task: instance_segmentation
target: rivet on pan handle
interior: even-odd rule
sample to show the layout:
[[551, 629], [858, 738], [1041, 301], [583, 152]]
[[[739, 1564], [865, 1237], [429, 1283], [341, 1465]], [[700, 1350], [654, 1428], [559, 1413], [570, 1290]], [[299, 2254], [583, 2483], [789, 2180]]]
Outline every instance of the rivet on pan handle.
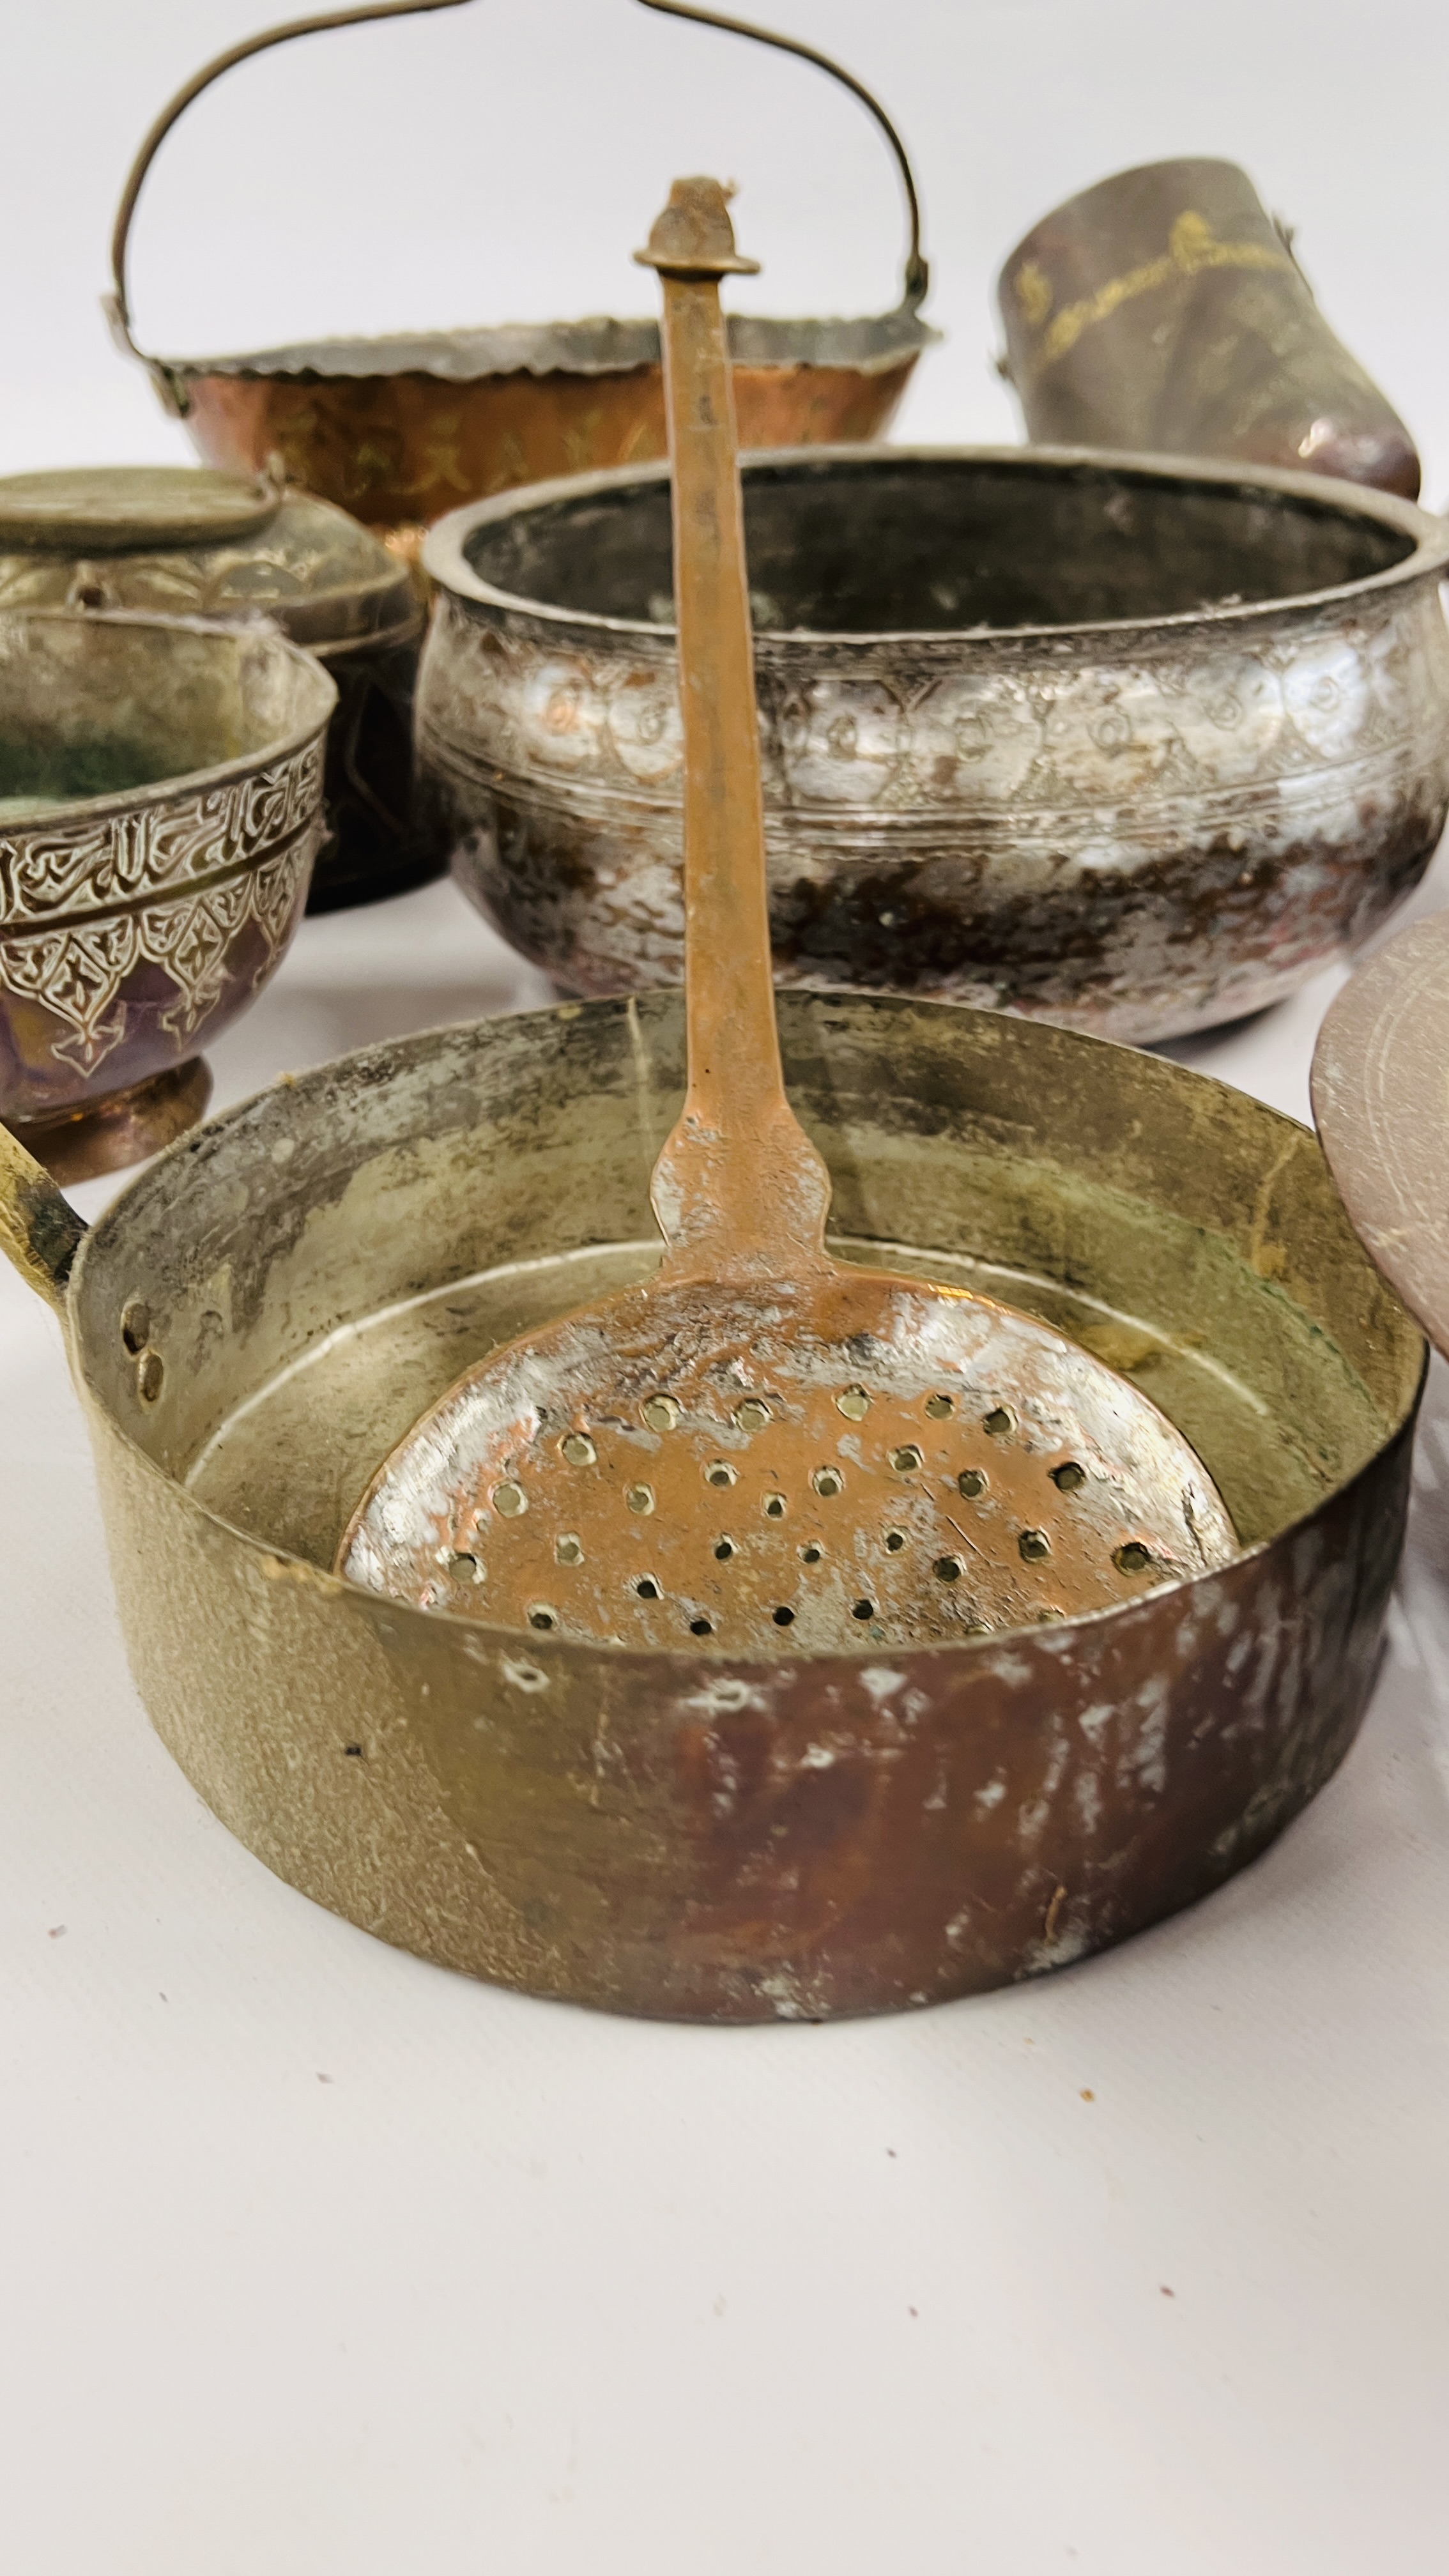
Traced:
[[910, 232], [910, 245], [904, 273], [902, 302], [905, 309], [914, 313], [925, 299], [929, 282], [929, 268], [921, 247], [921, 218], [918, 194], [913, 173], [902, 139], [890, 118], [863, 82], [828, 55], [803, 41], [692, 4], [692, 0], [640, 0], [643, 7], [738, 36], [798, 57], [819, 69], [856, 97], [876, 123], [895, 157], [906, 201]]
[[0, 1249], [26, 1281], [59, 1315], [65, 1311], [67, 1281], [77, 1248], [87, 1229], [43, 1168], [6, 1128], [0, 1125]]

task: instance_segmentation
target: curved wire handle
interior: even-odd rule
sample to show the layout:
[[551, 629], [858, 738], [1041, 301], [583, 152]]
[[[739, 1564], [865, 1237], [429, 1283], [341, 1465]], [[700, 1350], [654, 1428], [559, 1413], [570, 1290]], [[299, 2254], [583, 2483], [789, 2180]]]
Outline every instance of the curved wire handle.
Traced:
[[[469, 5], [469, 0], [365, 0], [365, 4], [299, 19], [241, 41], [211, 60], [172, 97], [144, 136], [126, 179], [114, 223], [111, 248], [113, 291], [103, 302], [113, 330], [124, 349], [157, 373], [157, 365], [139, 348], [132, 335], [128, 287], [128, 240], [141, 191], [158, 150], [186, 109], [223, 74], [250, 57], [301, 37], [351, 25]], [[910, 248], [905, 269], [903, 304], [913, 312], [926, 296], [929, 269], [920, 249], [921, 222], [916, 184], [904, 147], [892, 121], [861, 81], [829, 57], [805, 42], [677, 0], [640, 0], [645, 8], [732, 34], [793, 55], [823, 71], [862, 102], [891, 147], [902, 180], [910, 222]]]
[[365, 4], [299, 19], [241, 41], [211, 60], [173, 96], [151, 125], [136, 154], [124, 186], [114, 222], [111, 247], [113, 293], [103, 300], [114, 331], [128, 352], [150, 364], [132, 337], [127, 281], [128, 240], [141, 190], [159, 148], [187, 108], [224, 73], [250, 57], [300, 37], [374, 20], [429, 13], [468, 4], [470, 0], [365, 0]]
[[853, 95], [865, 108], [884, 137], [896, 162], [907, 206], [910, 241], [903, 282], [903, 305], [912, 312], [924, 301], [929, 282], [929, 267], [921, 246], [921, 213], [914, 175], [900, 134], [879, 102], [861, 80], [828, 55], [804, 41], [695, 5], [689, 0], [639, 0], [647, 9], [729, 33], [794, 56], [818, 68]]

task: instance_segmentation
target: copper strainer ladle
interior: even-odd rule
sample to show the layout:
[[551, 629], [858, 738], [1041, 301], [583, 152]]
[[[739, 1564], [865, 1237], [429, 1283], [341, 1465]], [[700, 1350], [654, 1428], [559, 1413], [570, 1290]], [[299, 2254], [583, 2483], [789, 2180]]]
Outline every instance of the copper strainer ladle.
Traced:
[[756, 266], [737, 255], [723, 188], [695, 178], [677, 183], [640, 260], [661, 272], [673, 487], [676, 603], [684, 705], [688, 1083], [685, 1107], [655, 1166], [651, 1195], [666, 1246], [656, 1277], [512, 1342], [469, 1371], [394, 1451], [365, 1495], [340, 1545], [337, 1570], [379, 1592], [494, 1623], [652, 1647], [706, 1640], [731, 1651], [939, 1641], [1112, 1607], [1133, 1591], [1221, 1564], [1237, 1550], [1228, 1514], [1194, 1452], [1158, 1409], [1120, 1375], [1043, 1325], [980, 1295], [835, 1262], [824, 1249], [829, 1177], [786, 1101], [773, 1004], [758, 741], [742, 511], [719, 279]]

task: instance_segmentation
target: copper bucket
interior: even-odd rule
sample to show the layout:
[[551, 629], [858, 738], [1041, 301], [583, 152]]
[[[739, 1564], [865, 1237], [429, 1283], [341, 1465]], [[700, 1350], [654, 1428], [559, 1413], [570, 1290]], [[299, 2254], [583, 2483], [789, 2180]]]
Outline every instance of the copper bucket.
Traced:
[[[227, 471], [253, 473], [279, 457], [288, 481], [344, 507], [410, 555], [418, 531], [460, 503], [551, 477], [664, 456], [666, 441], [658, 323], [608, 318], [371, 339], [329, 340], [234, 356], [164, 360], [142, 352], [132, 334], [127, 265], [129, 233], [142, 187], [159, 147], [186, 108], [223, 73], [251, 56], [302, 35], [351, 24], [466, 5], [466, 0], [385, 0], [381, 3], [299, 20], [241, 42], [210, 62], [167, 104], [144, 139], [123, 190], [112, 239], [113, 294], [106, 304], [119, 343], [146, 366], [165, 406], [184, 420], [203, 460]], [[900, 305], [886, 314], [841, 320], [732, 316], [731, 341], [742, 444], [762, 448], [871, 439], [889, 424], [922, 348], [935, 335], [919, 316], [928, 281], [915, 183], [901, 139], [882, 108], [852, 74], [804, 43], [674, 0], [640, 0], [645, 7], [750, 39], [811, 62], [849, 90], [872, 116], [895, 156], [906, 200], [910, 241]]]

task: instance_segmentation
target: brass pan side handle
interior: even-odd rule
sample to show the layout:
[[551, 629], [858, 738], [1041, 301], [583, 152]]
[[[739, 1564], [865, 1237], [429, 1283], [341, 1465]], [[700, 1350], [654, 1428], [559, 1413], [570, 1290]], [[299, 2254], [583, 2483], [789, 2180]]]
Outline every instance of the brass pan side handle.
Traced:
[[693, 0], [640, 0], [640, 5], [656, 12], [725, 32], [792, 55], [816, 67], [855, 97], [875, 122], [895, 158], [906, 202], [910, 240], [903, 281], [903, 307], [914, 314], [923, 302], [929, 286], [929, 267], [921, 246], [922, 225], [918, 190], [903, 140], [884, 108], [860, 79], [827, 54], [801, 40], [693, 4]]
[[88, 1229], [42, 1167], [6, 1128], [0, 1124], [0, 1248], [21, 1276], [58, 1314], [64, 1314], [67, 1281], [79, 1244]]
[[[142, 141], [125, 182], [114, 223], [111, 248], [112, 292], [103, 302], [118, 342], [146, 365], [153, 365], [132, 338], [127, 265], [129, 236], [141, 190], [159, 148], [187, 108], [223, 74], [253, 56], [300, 37], [375, 20], [428, 13], [469, 4], [469, 0], [364, 0], [364, 5], [298, 19], [247, 38], [212, 59], [173, 96], [154, 121]], [[172, 399], [172, 388], [164, 370], [152, 367], [165, 398]]]

